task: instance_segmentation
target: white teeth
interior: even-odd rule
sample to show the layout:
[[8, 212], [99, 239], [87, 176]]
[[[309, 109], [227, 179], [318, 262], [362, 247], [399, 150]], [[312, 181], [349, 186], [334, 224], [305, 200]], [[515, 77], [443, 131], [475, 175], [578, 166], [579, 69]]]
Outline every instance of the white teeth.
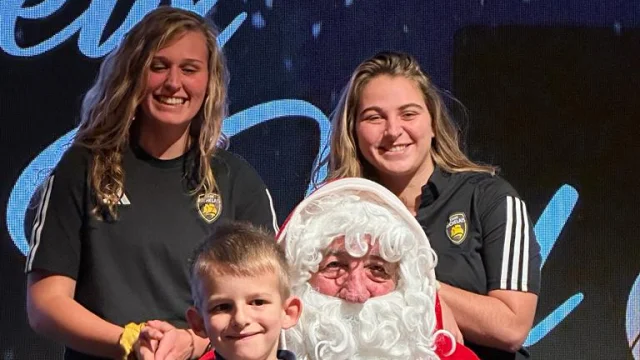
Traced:
[[394, 146], [387, 150], [390, 152], [399, 152], [403, 150], [408, 146], [406, 145], [396, 145], [398, 146]]
[[174, 97], [158, 96], [157, 95], [157, 99], [164, 104], [173, 105], [183, 104], [186, 100], [181, 98]]

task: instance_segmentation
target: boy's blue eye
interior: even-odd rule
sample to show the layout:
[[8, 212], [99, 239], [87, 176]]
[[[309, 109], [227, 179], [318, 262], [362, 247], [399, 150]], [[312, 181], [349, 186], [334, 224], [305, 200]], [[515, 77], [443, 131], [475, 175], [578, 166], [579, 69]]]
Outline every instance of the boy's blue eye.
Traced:
[[267, 304], [267, 301], [262, 299], [256, 299], [252, 301], [252, 304], [255, 306], [262, 306]]
[[213, 313], [218, 313], [227, 312], [231, 310], [232, 306], [229, 304], [219, 304], [211, 308], [210, 312]]

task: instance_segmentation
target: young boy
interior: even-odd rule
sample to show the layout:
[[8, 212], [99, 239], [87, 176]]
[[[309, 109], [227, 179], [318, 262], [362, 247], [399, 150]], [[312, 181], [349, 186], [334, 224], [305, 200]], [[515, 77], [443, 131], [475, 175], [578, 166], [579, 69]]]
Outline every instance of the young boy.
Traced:
[[276, 243], [273, 236], [247, 223], [222, 223], [195, 252], [191, 268], [191, 287], [194, 304], [187, 312], [187, 319], [194, 333], [204, 338], [208, 337], [215, 352], [215, 360], [250, 360], [288, 360], [295, 359], [295, 354], [285, 350], [278, 350], [279, 337], [282, 329], [287, 329], [296, 325], [302, 310], [301, 299], [290, 295], [288, 267], [284, 252]]

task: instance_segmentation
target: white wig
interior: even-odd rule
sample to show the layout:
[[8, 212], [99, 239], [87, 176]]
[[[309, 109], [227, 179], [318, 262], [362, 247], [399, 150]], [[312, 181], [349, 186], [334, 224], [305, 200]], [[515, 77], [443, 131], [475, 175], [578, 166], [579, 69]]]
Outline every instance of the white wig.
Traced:
[[[313, 193], [296, 207], [284, 225], [276, 240], [283, 245], [290, 265], [292, 290], [294, 294], [306, 296], [305, 301], [319, 297], [310, 293], [309, 278], [318, 271], [319, 265], [330, 244], [339, 236], [344, 236], [345, 249], [352, 257], [363, 257], [368, 251], [367, 234], [371, 241], [371, 246], [378, 242], [381, 257], [388, 262], [399, 263], [400, 274], [395, 293], [402, 300], [403, 306], [397, 325], [398, 332], [407, 333], [413, 338], [397, 338], [388, 346], [393, 349], [406, 348], [414, 355], [420, 353], [419, 359], [437, 358], [434, 353], [436, 280], [434, 270], [437, 260], [422, 227], [395, 195], [379, 184], [362, 178], [348, 178], [330, 182]], [[286, 333], [291, 342], [303, 342], [316, 347], [299, 356], [313, 358], [321, 357], [316, 343], [305, 338], [314, 335], [315, 331], [304, 334], [294, 328]], [[334, 351], [324, 351], [324, 358], [335, 358], [337, 352], [344, 353], [346, 345], [337, 340]], [[366, 339], [380, 338], [389, 336], [388, 327], [376, 335], [375, 330], [367, 329]], [[303, 310], [302, 323], [312, 314]], [[352, 354], [350, 358], [376, 358], [369, 356], [360, 356]], [[320, 341], [326, 349], [329, 345], [326, 341]], [[341, 330], [332, 328], [332, 333]], [[292, 343], [294, 351], [298, 346]], [[366, 323], [370, 319], [360, 319]], [[331, 323], [324, 326], [330, 328]]]

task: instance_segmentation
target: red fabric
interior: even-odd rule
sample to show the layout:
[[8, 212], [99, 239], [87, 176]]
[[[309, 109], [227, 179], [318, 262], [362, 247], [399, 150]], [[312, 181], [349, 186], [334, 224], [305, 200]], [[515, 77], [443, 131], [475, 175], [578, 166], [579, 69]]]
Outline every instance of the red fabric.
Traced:
[[[443, 334], [439, 334], [436, 338], [436, 353], [442, 360], [479, 360], [479, 357], [468, 348], [462, 344], [456, 343], [455, 351], [452, 354], [445, 356], [450, 350], [452, 346], [452, 339]], [[435, 308], [436, 322], [436, 330], [443, 330], [442, 309], [438, 294], [436, 296]]]
[[436, 325], [436, 330], [444, 329], [443, 328], [442, 312], [441, 305], [438, 293], [437, 295], [436, 293], [435, 307]]
[[199, 358], [199, 360], [213, 360], [215, 359], [215, 355], [213, 350], [209, 350], [211, 351], [205, 353], [202, 357]]

